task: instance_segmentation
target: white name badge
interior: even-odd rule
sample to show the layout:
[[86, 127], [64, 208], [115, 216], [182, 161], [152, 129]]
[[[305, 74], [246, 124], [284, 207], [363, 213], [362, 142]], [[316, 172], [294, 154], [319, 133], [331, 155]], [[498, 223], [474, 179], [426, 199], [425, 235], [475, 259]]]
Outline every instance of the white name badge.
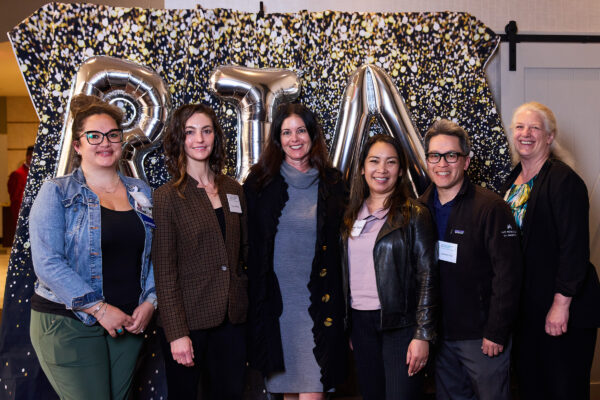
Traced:
[[145, 207], [136, 201], [135, 203], [135, 207], [136, 211], [149, 217], [152, 218], [152, 208], [150, 207]]
[[230, 212], [237, 213], [242, 213], [242, 210], [239, 198], [239, 196], [234, 194], [226, 194], [227, 198]]
[[357, 237], [361, 234], [363, 229], [366, 224], [367, 220], [365, 219], [361, 220], [357, 220], [355, 221], [351, 232], [351, 236], [353, 237]]
[[151, 203], [149, 199], [142, 192], [138, 191], [132, 191], [128, 193], [134, 198], [134, 200], [142, 207], [147, 208], [151, 207]]
[[438, 243], [438, 248], [439, 260], [445, 261], [447, 262], [456, 263], [457, 257], [457, 252], [458, 246], [457, 244], [443, 241], [439, 240]]

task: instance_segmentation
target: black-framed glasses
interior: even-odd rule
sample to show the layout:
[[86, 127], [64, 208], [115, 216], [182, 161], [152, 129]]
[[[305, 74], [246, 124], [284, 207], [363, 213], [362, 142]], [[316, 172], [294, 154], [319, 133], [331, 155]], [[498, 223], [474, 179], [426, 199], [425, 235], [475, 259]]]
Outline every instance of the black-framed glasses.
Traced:
[[446, 160], [446, 162], [451, 164], [456, 163], [461, 156], [465, 156], [467, 155], [457, 152], [452, 151], [450, 152], [443, 153], [431, 152], [426, 154], [426, 158], [427, 162], [434, 164], [439, 163], [442, 157]]
[[93, 130], [91, 131], [85, 131], [79, 138], [85, 136], [87, 140], [90, 145], [100, 145], [103, 141], [106, 136], [107, 142], [116, 143], [121, 143], [123, 139], [123, 129], [113, 129], [105, 133], [98, 131]]

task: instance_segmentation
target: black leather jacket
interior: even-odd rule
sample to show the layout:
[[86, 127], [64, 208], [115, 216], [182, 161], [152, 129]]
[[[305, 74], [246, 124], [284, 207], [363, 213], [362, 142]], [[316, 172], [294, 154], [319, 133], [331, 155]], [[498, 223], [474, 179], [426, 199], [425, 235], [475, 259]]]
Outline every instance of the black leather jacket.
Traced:
[[[409, 199], [401, 208], [408, 207], [409, 222], [405, 223], [400, 208], [392, 221], [386, 220], [377, 237], [373, 251], [377, 287], [381, 308], [381, 328], [385, 330], [402, 328], [413, 325], [417, 326], [414, 338], [431, 341], [435, 338], [438, 306], [439, 274], [436, 247], [436, 230], [430, 213], [427, 208], [415, 200]], [[343, 271], [344, 295], [346, 302], [346, 326], [350, 328], [350, 297], [348, 261], [348, 243], [346, 239], [343, 244], [343, 255], [342, 259]]]

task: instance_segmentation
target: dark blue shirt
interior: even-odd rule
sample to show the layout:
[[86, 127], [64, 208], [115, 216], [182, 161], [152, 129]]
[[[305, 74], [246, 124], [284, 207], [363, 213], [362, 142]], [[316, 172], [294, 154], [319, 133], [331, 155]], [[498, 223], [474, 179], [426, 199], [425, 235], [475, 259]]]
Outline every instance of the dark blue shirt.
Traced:
[[438, 235], [438, 240], [446, 240], [446, 232], [448, 220], [453, 207], [455, 203], [455, 198], [443, 205], [440, 203], [438, 194], [437, 189], [433, 189], [433, 203], [434, 207], [433, 211], [433, 217], [437, 227]]

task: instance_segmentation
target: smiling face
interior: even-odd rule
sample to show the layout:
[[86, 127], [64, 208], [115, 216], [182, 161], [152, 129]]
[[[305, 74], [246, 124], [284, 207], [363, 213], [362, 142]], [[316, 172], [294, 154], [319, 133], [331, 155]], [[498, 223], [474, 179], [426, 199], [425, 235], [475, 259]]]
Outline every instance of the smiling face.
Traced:
[[121, 147], [123, 143], [115, 143], [109, 142], [105, 136], [99, 145], [90, 145], [85, 137], [84, 132], [91, 131], [97, 131], [105, 133], [118, 128], [116, 121], [107, 114], [95, 114], [86, 118], [83, 123], [83, 128], [78, 141], [73, 142], [74, 148], [81, 156], [81, 165], [84, 170], [100, 168], [115, 168], [122, 154]]
[[[448, 200], [451, 200], [459, 191], [464, 179], [464, 174], [470, 163], [470, 158], [467, 156], [459, 156], [457, 162], [449, 164], [443, 156], [438, 163], [433, 163], [427, 162], [427, 168], [430, 178], [436, 186], [439, 194], [445, 193], [449, 194]], [[462, 154], [459, 138], [455, 136], [440, 134], [430, 138], [428, 152], [442, 154], [450, 152], [454, 152]]]
[[285, 160], [292, 165], [302, 163], [307, 161], [311, 147], [311, 138], [303, 120], [298, 115], [292, 114], [283, 121], [280, 136], [281, 146], [285, 154]]
[[195, 113], [185, 122], [185, 139], [184, 148], [188, 163], [196, 161], [197, 162], [207, 162], [211, 154], [215, 139], [213, 123], [208, 115], [201, 113]]
[[528, 110], [524, 110], [515, 115], [512, 126], [513, 134], [513, 141], [515, 149], [523, 161], [531, 161], [544, 160], [550, 155], [550, 146], [554, 139], [554, 135], [546, 130], [543, 119], [538, 112]]
[[371, 146], [366, 157], [363, 165], [361, 171], [369, 188], [370, 195], [382, 195], [387, 196], [392, 193], [398, 180], [402, 173], [400, 166], [399, 157], [394, 146], [386, 142], [378, 141]]

